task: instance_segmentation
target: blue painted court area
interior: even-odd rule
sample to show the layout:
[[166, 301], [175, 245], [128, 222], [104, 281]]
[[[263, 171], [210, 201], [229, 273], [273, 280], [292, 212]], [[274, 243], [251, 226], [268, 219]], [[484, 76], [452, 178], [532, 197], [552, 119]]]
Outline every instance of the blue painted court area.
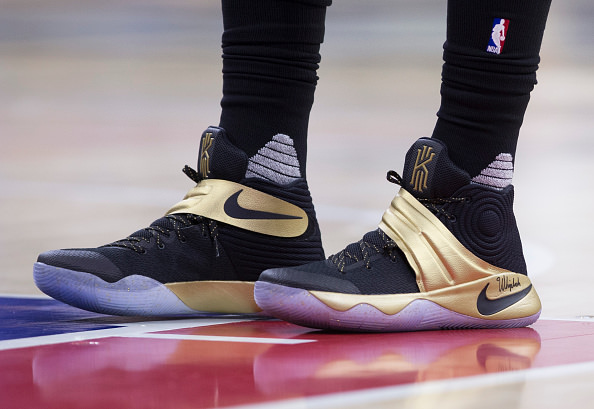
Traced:
[[114, 317], [97, 314], [75, 308], [52, 299], [0, 296], [0, 340], [7, 340], [24, 338], [103, 329], [115, 328], [119, 325], [113, 325]]

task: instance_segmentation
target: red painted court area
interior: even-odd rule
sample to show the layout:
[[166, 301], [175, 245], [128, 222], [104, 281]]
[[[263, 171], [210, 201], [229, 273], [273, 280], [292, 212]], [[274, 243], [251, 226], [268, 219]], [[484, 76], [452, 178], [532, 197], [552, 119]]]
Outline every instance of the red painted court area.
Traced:
[[2, 408], [198, 408], [238, 406], [270, 403], [276, 408], [288, 403], [307, 402], [321, 397], [346, 396], [352, 392], [398, 391], [416, 384], [441, 382], [453, 379], [474, 379], [491, 374], [527, 374], [547, 368], [565, 368], [585, 362], [594, 362], [594, 322], [540, 320], [531, 328], [499, 330], [469, 330], [384, 334], [348, 334], [317, 331], [278, 321], [236, 319], [225, 317], [152, 321], [137, 321], [87, 313], [50, 300], [1, 298], [0, 321], [3, 336], [0, 342], [0, 397]]

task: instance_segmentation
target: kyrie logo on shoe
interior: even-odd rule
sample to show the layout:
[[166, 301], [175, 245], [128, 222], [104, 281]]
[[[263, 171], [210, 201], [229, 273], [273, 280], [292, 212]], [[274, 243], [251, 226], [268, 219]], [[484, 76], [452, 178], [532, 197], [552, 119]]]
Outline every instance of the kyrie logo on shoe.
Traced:
[[427, 186], [427, 180], [429, 172], [427, 168], [427, 164], [431, 162], [435, 156], [435, 152], [432, 152], [434, 148], [423, 145], [423, 148], [417, 150], [417, 156], [414, 167], [412, 173], [412, 177], [410, 183], [415, 191], [422, 192]]
[[493, 54], [501, 54], [507, 35], [509, 24], [509, 19], [495, 18], [493, 22], [492, 32], [488, 44], [486, 51]]
[[200, 155], [199, 163], [200, 162], [199, 171], [201, 178], [208, 178], [210, 170], [210, 148], [212, 147], [214, 139], [211, 132], [207, 132], [202, 136]]

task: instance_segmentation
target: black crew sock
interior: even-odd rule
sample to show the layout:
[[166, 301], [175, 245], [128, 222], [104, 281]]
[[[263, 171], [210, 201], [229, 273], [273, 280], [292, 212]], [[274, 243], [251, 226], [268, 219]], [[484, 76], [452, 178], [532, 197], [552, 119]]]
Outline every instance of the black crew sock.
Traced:
[[[442, 73], [441, 104], [436, 125], [432, 137], [445, 142], [453, 162], [473, 176], [477, 175], [501, 153], [511, 154], [514, 159], [519, 132], [532, 89], [536, 83], [536, 73], [540, 59], [539, 54], [551, 0], [448, 0], [447, 39], [444, 45], [444, 64]], [[504, 24], [504, 39], [499, 42], [499, 49], [491, 36], [501, 28], [496, 24]]]
[[318, 78], [316, 74], [320, 60], [320, 46], [324, 36], [326, 8], [332, 0], [222, 0], [224, 30], [223, 37], [223, 92], [220, 126], [225, 129], [231, 142], [252, 157], [277, 134], [288, 135], [293, 141], [299, 163], [301, 176], [305, 178], [308, 121]]

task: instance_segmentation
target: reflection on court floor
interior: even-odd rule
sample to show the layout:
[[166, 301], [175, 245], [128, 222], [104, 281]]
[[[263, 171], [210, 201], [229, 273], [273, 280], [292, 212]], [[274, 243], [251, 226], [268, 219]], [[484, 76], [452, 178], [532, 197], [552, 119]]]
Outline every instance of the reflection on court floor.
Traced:
[[413, 385], [485, 378], [496, 383], [506, 376], [535, 373], [553, 368], [565, 369], [588, 362], [594, 362], [594, 322], [541, 320], [531, 328], [496, 330], [470, 330], [383, 334], [349, 334], [312, 330], [276, 320], [244, 319], [228, 316], [207, 316], [190, 319], [146, 320], [105, 316], [82, 311], [49, 299], [1, 297], [0, 302], [0, 394], [4, 408], [198, 408], [234, 406], [269, 402], [279, 407], [302, 402], [332, 407], [332, 398], [360, 392], [372, 397], [375, 391], [403, 391]]

